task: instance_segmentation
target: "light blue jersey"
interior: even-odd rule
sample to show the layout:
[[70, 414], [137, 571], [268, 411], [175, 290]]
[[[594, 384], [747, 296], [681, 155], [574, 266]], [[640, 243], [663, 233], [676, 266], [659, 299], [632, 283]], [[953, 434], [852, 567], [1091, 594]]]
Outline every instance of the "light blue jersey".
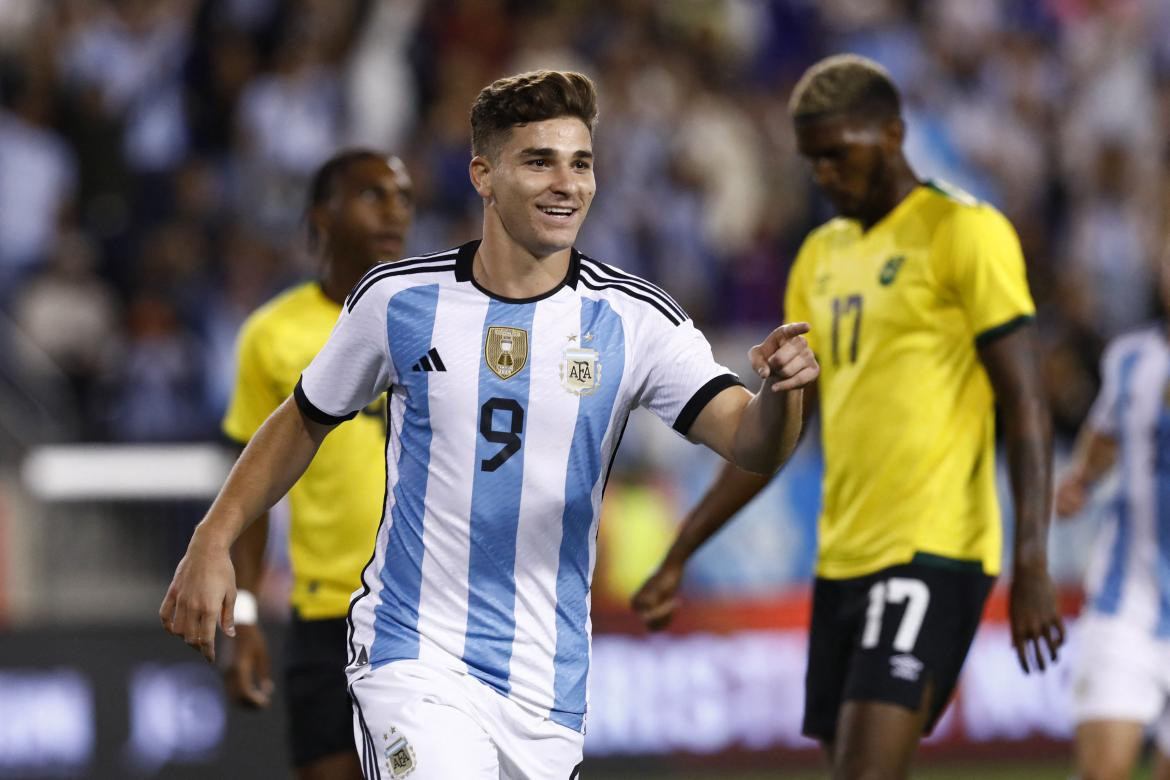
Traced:
[[573, 252], [566, 280], [549, 294], [530, 300], [504, 300], [478, 287], [470, 272], [478, 243], [373, 269], [353, 290], [329, 341], [305, 372], [295, 395], [306, 415], [325, 423], [346, 418], [388, 392], [387, 491], [376, 547], [350, 609], [348, 673], [352, 679], [394, 660], [418, 659], [471, 674], [504, 695], [570, 728], [583, 729], [590, 653], [590, 589], [602, 492], [629, 413], [641, 404], [684, 436], [708, 400], [740, 381], [713, 358], [709, 344], [671, 297], [647, 282]]
[[1119, 337], [1108, 346], [1102, 365], [1103, 387], [1090, 415], [1089, 424], [1096, 432], [1115, 439], [1119, 445], [1120, 483], [1109, 522], [1103, 531], [1106, 543], [1097, 545], [1087, 579], [1088, 609], [1103, 615], [1115, 615], [1153, 632], [1158, 638], [1170, 638], [1170, 347], [1163, 324]]

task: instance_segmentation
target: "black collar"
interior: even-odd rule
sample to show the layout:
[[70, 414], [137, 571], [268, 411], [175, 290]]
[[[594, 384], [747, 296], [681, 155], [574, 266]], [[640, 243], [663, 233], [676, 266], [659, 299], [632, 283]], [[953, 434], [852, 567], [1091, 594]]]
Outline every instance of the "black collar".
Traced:
[[533, 297], [520, 299], [503, 297], [484, 288], [474, 279], [473, 270], [473, 259], [482, 241], [477, 239], [464, 244], [459, 247], [456, 262], [455, 277], [458, 282], [468, 282], [483, 293], [493, 299], [509, 303], [530, 303], [545, 299], [552, 296], [562, 288], [566, 286], [575, 290], [577, 286], [580, 270], [580, 254], [575, 248], [571, 249], [570, 260], [566, 274], [561, 283], [544, 293]]

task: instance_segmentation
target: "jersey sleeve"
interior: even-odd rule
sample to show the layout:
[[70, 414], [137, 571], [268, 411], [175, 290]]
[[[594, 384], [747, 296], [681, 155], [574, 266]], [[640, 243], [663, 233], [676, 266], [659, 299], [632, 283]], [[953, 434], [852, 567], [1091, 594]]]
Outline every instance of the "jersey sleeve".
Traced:
[[397, 378], [389, 352], [384, 297], [368, 293], [343, 310], [327, 342], [302, 374], [294, 390], [295, 399], [302, 412], [317, 423], [334, 425], [349, 419], [387, 390]]
[[1101, 387], [1087, 418], [1087, 424], [1094, 430], [1103, 435], [1116, 438], [1120, 432], [1120, 380], [1122, 356], [1123, 350], [1117, 342], [1113, 342], [1106, 349], [1101, 360]]
[[940, 230], [940, 239], [950, 243], [933, 255], [947, 265], [938, 275], [948, 281], [962, 306], [978, 344], [986, 343], [1028, 321], [1034, 316], [1035, 308], [1028, 286], [1023, 253], [1015, 230], [1004, 216], [988, 205], [961, 208], [950, 221], [947, 229]]
[[267, 358], [271, 352], [265, 347], [269, 334], [261, 320], [250, 318], [241, 329], [236, 348], [237, 370], [228, 408], [221, 424], [222, 430], [226, 437], [241, 445], [246, 444], [267, 418], [284, 399]]
[[725, 389], [742, 384], [738, 376], [715, 360], [709, 342], [688, 318], [677, 326], [662, 317], [653, 317], [641, 344], [639, 361], [646, 365], [646, 379], [639, 403], [685, 437], [695, 420], [709, 401]]
[[[813, 263], [812, 239], [808, 238], [802, 245], [790, 270], [785, 290], [783, 319], [785, 323], [798, 322], [812, 322], [812, 310], [809, 296], [810, 288], [808, 283]], [[817, 343], [818, 334], [813, 329], [804, 336], [814, 354], [819, 354]]]

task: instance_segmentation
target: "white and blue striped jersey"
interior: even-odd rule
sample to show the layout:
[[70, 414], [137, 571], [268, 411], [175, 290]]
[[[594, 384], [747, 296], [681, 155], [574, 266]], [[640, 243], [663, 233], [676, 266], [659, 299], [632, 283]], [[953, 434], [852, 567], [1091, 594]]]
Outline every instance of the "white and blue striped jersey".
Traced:
[[1087, 606], [1099, 614], [1120, 616], [1162, 638], [1170, 638], [1170, 347], [1163, 324], [1118, 337], [1107, 347], [1102, 366], [1102, 389], [1089, 416], [1089, 425], [1099, 433], [1114, 439], [1119, 443], [1119, 486], [1108, 523], [1103, 530], [1107, 542], [1096, 546], [1086, 581]]
[[590, 652], [590, 589], [602, 492], [629, 413], [641, 404], [684, 436], [708, 400], [740, 380], [714, 360], [709, 343], [670, 297], [654, 285], [573, 251], [565, 281], [550, 293], [530, 300], [504, 300], [479, 287], [470, 272], [478, 243], [373, 269], [351, 292], [329, 341], [303, 374], [295, 395], [306, 416], [328, 424], [347, 418], [388, 392], [387, 491], [374, 552], [350, 607], [348, 673], [352, 678], [393, 660], [418, 659], [468, 673], [520, 703], [568, 727], [583, 731]]

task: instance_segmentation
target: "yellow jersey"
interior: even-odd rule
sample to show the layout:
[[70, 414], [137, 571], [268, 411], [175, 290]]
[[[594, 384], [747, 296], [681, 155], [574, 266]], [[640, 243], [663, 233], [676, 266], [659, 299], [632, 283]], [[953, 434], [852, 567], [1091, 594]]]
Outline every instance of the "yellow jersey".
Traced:
[[[329, 434], [302, 478], [290, 489], [290, 560], [293, 577], [291, 603], [302, 619], [345, 617], [351, 595], [359, 585], [361, 571], [371, 556], [385, 492], [385, 415], [383, 398]], [[232, 397], [221, 428], [229, 438], [243, 445], [251, 438], [268, 416], [292, 393], [301, 373], [329, 338], [342, 306], [328, 298], [316, 281], [291, 288], [256, 311], [244, 323], [237, 343], [238, 369]]]
[[930, 182], [915, 189], [868, 232], [856, 221], [837, 217], [814, 231], [804, 241], [791, 271], [785, 295], [786, 320], [810, 322], [809, 341], [820, 362], [819, 394], [825, 462], [817, 576], [835, 579], [861, 576], [916, 558], [980, 568], [990, 576], [1000, 572], [1002, 533], [995, 483], [994, 394], [975, 348], [1029, 320], [1034, 314], [1021, 248], [1013, 227], [997, 210], [961, 192]]

